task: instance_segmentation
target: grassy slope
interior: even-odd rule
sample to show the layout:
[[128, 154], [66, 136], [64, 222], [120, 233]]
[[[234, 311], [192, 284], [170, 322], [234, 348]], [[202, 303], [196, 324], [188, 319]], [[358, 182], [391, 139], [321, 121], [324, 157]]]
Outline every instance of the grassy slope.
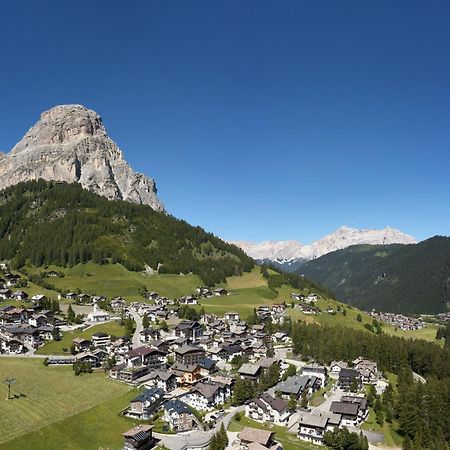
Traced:
[[[43, 367], [42, 360], [19, 358], [0, 358], [0, 379], [7, 377], [14, 377], [18, 380], [12, 388], [12, 394], [20, 394], [24, 396], [6, 401], [7, 386], [0, 383], [0, 442], [4, 442], [31, 430], [40, 428], [122, 395], [130, 389], [128, 386], [105, 379], [104, 373], [100, 372], [76, 377], [71, 367]], [[26, 446], [16, 448], [28, 448]], [[57, 448], [67, 448], [62, 446]]]
[[[63, 272], [66, 277], [58, 278], [48, 278], [47, 281], [56, 287], [64, 290], [73, 291], [79, 289], [84, 293], [95, 295], [103, 295], [110, 298], [117, 296], [122, 296], [129, 300], [142, 300], [139, 290], [146, 287], [149, 291], [156, 291], [162, 295], [169, 297], [178, 297], [193, 292], [197, 286], [203, 285], [201, 279], [195, 275], [175, 275], [171, 274], [157, 275], [148, 275], [138, 272], [132, 272], [119, 264], [110, 264], [100, 265], [93, 263], [77, 264], [71, 268], [65, 268], [50, 266], [45, 270], [54, 270]], [[27, 270], [39, 273], [42, 269], [30, 268]]]
[[47, 426], [14, 439], [0, 446], [0, 450], [21, 450], [29, 447], [31, 442], [34, 450], [64, 449], [69, 450], [102, 449], [121, 450], [124, 442], [121, 434], [138, 423], [120, 415], [120, 412], [128, 406], [130, 400], [137, 394], [134, 390], [108, 400], [99, 405], [85, 411], [59, 421]]
[[[79, 330], [71, 332], [64, 332], [61, 341], [52, 341], [47, 343], [36, 351], [37, 354], [45, 355], [50, 354], [69, 354], [71, 344], [73, 339], [79, 337], [90, 339], [94, 333], [101, 332], [120, 337], [124, 335], [124, 327], [120, 326], [119, 322], [113, 321], [91, 327], [83, 331]], [[64, 348], [68, 349], [68, 353], [63, 351]]]
[[[64, 272], [66, 276], [62, 278], [49, 278], [48, 281], [61, 289], [73, 291], [77, 289], [87, 293], [112, 297], [120, 295], [130, 301], [143, 299], [138, 290], [145, 287], [150, 291], [156, 291], [165, 296], [174, 298], [194, 292], [196, 287], [202, 285], [200, 278], [195, 275], [147, 275], [136, 272], [131, 272], [119, 264], [100, 265], [91, 263], [77, 265], [71, 268], [63, 268], [51, 266], [45, 270], [55, 270]], [[228, 311], [238, 311], [244, 319], [250, 315], [254, 308], [264, 304], [271, 305], [277, 302], [291, 304], [290, 293], [294, 291], [292, 287], [284, 285], [275, 293], [267, 287], [267, 282], [261, 275], [259, 267], [255, 267], [252, 272], [227, 278], [227, 283], [222, 285], [231, 291], [232, 295], [224, 297], [214, 297], [202, 300], [202, 305], [206, 311], [220, 315]], [[332, 325], [340, 325], [367, 331], [363, 324], [372, 323], [372, 318], [363, 312], [339, 302], [325, 298], [320, 298], [317, 304], [324, 312], [316, 316], [306, 315], [297, 309], [289, 309], [288, 313], [293, 319]], [[388, 325], [384, 325], [383, 329], [388, 334], [417, 339], [423, 339], [434, 341], [437, 325], [428, 324], [425, 329], [413, 331], [402, 331]], [[335, 309], [339, 305], [348, 312], [346, 317], [340, 311], [335, 315], [331, 315], [325, 312], [329, 305]], [[44, 292], [41, 288], [31, 284], [33, 293]], [[28, 268], [29, 271], [40, 272], [41, 268]], [[356, 318], [359, 313], [362, 317], [362, 321], [358, 322]]]

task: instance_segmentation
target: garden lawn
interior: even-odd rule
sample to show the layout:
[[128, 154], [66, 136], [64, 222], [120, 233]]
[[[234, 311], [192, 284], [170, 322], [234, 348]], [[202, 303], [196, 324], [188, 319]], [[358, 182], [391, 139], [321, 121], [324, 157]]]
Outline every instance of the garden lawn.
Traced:
[[[83, 331], [79, 330], [68, 332], [62, 332], [62, 339], [59, 341], [51, 341], [45, 344], [36, 351], [36, 354], [47, 355], [51, 355], [70, 354], [70, 347], [74, 338], [80, 338], [91, 339], [93, 334], [100, 332], [119, 337], [124, 336], [125, 328], [121, 326], [117, 320], [93, 326]], [[63, 350], [67, 348], [67, 352]]]
[[[107, 379], [103, 372], [96, 372], [79, 376], [75, 376], [71, 366], [67, 367], [44, 367], [42, 359], [20, 358], [0, 358], [0, 380], [10, 376], [16, 379], [16, 383], [12, 387], [11, 395], [17, 397], [6, 401], [7, 389], [5, 384], [0, 384], [0, 444], [24, 434], [41, 428], [86, 410], [104, 402], [121, 396], [130, 390], [130, 386]], [[0, 448], [28, 448], [32, 443], [34, 448], [70, 448], [65, 445], [49, 447], [50, 438], [46, 446], [36, 447], [34, 440], [26, 440], [14, 447], [5, 447], [1, 444]], [[60, 430], [62, 436], [66, 435], [71, 430], [67, 427]], [[85, 448], [93, 448], [85, 442]]]
[[233, 418], [228, 428], [228, 431], [237, 432], [245, 427], [249, 427], [266, 430], [275, 432], [275, 439], [282, 444], [284, 450], [315, 450], [323, 448], [322, 446], [317, 446], [298, 439], [295, 435], [288, 432], [286, 427], [277, 426], [269, 423], [262, 423], [251, 420], [244, 416], [240, 421], [237, 421]]

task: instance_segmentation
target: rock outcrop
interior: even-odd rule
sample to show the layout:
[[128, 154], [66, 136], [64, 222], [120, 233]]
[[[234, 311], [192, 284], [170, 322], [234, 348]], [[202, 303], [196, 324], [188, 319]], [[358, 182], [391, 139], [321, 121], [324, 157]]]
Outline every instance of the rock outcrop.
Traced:
[[110, 199], [119, 199], [151, 206], [154, 210], [163, 211], [164, 207], [157, 197], [157, 190], [154, 180], [134, 171], [124, 159], [121, 151], [107, 133], [100, 116], [95, 112], [80, 105], [60, 105], [42, 113], [39, 121], [28, 131], [20, 142], [7, 154], [0, 154], [0, 190], [23, 181], [39, 179], [80, 183], [83, 187]]

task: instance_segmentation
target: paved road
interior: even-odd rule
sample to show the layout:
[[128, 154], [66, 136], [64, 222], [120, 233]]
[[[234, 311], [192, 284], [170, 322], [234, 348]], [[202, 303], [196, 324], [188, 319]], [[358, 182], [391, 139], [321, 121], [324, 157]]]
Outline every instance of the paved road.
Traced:
[[175, 435], [153, 433], [153, 435], [163, 443], [169, 450], [183, 450], [191, 446], [198, 447], [203, 446], [207, 446], [213, 434], [220, 430], [221, 425], [223, 422], [226, 430], [230, 422], [236, 412], [244, 411], [245, 406], [238, 406], [230, 409], [228, 413], [220, 420], [217, 423], [212, 430], [206, 432], [197, 430], [184, 433], [179, 433]]
[[132, 339], [132, 343], [133, 349], [141, 346], [142, 344], [140, 341], [140, 333], [143, 329], [142, 323], [142, 319], [141, 318], [134, 309], [133, 310], [132, 308], [131, 313], [136, 324], [136, 329]]
[[413, 377], [415, 381], [418, 381], [422, 383], [423, 384], [425, 384], [427, 382], [425, 378], [418, 374], [414, 372], [413, 373]]

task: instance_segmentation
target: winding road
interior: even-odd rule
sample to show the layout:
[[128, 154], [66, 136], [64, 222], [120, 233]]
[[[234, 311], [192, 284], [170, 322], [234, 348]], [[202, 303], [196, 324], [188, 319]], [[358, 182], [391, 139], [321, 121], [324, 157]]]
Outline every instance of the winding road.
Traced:
[[132, 343], [133, 349], [134, 349], [141, 346], [142, 345], [140, 339], [140, 334], [143, 329], [142, 320], [141, 318], [134, 309], [131, 309], [131, 313], [134, 320], [136, 324], [136, 328], [132, 338]]

